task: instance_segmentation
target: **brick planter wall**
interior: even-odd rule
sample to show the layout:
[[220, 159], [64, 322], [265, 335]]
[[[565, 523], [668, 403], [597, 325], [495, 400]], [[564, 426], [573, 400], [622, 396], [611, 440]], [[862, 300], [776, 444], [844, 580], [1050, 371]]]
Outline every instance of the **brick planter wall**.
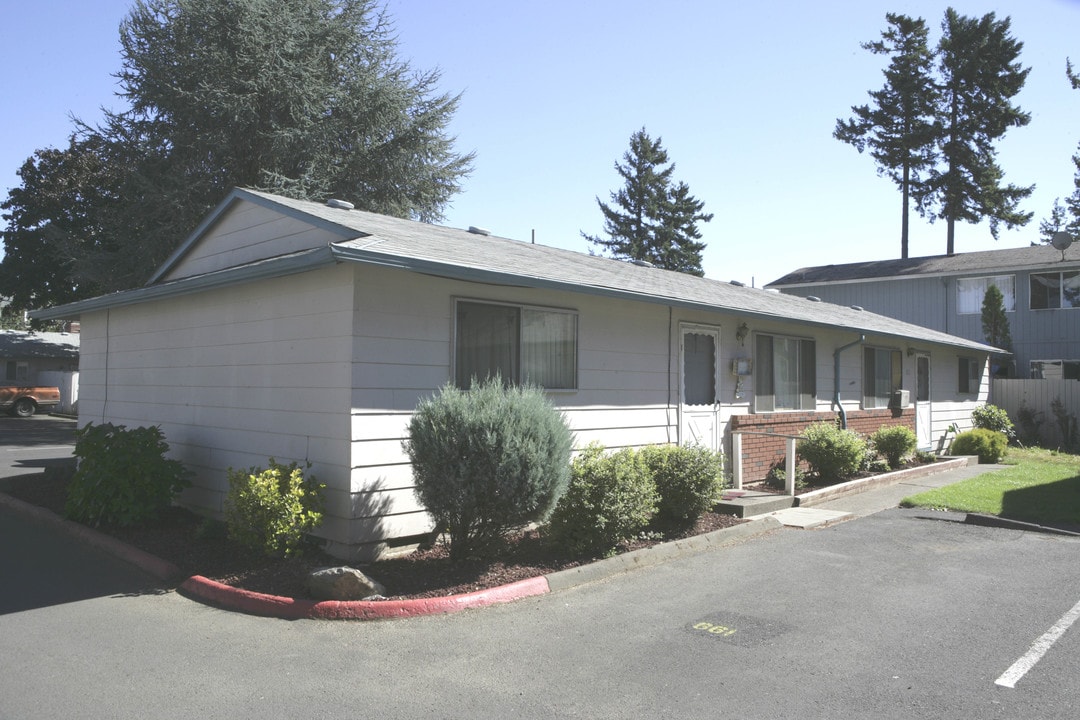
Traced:
[[[767, 476], [771, 468], [777, 465], [783, 466], [785, 455], [785, 436], [799, 436], [809, 424], [825, 421], [838, 422], [839, 413], [831, 412], [801, 412], [736, 415], [731, 417], [731, 429], [761, 433], [771, 433], [780, 437], [770, 437], [763, 435], [742, 435], [743, 482], [751, 482], [761, 480]], [[881, 409], [851, 411], [847, 413], [848, 428], [868, 437], [882, 426], [904, 425], [915, 432], [915, 413], [913, 407], [903, 410]]]

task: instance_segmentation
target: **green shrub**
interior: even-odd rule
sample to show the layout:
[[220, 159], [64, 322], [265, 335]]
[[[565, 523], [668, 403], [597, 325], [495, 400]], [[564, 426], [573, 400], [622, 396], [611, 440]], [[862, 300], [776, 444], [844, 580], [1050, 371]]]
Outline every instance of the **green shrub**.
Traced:
[[[770, 468], [764, 480], [767, 485], [777, 490], [786, 491], [786, 460], [781, 460]], [[795, 471], [795, 479], [794, 486], [796, 491], [804, 488], [808, 486], [806, 472], [796, 464]]]
[[497, 377], [474, 385], [466, 392], [448, 383], [435, 398], [421, 402], [410, 422], [404, 447], [412, 465], [418, 497], [434, 519], [438, 530], [448, 533], [451, 558], [458, 559], [489, 548], [513, 529], [545, 520], [566, 488], [573, 437], [561, 413], [556, 410], [538, 387], [505, 387]]
[[907, 426], [897, 426], [884, 426], [880, 428], [871, 436], [870, 441], [876, 452], [886, 460], [890, 469], [898, 469], [905, 458], [915, 452], [918, 442], [916, 434]]
[[547, 530], [548, 536], [554, 544], [574, 553], [610, 553], [620, 541], [633, 537], [646, 528], [656, 511], [659, 500], [659, 493], [641, 454], [631, 449], [625, 449], [607, 455], [599, 444], [591, 444], [575, 458], [571, 465], [569, 486], [553, 511]]
[[803, 438], [797, 442], [796, 455], [808, 463], [812, 472], [823, 480], [842, 480], [855, 474], [861, 467], [867, 451], [866, 441], [855, 431], [841, 429], [831, 422], [820, 422], [808, 426], [803, 434]]
[[64, 514], [69, 518], [91, 526], [112, 525], [123, 527], [140, 524], [155, 518], [159, 511], [170, 506], [175, 496], [189, 484], [186, 470], [179, 461], [165, 458], [169, 448], [159, 427], [142, 427], [130, 429], [120, 425], [90, 423], [77, 431], [74, 453], [79, 461], [69, 486]]
[[980, 463], [998, 463], [1005, 454], [1008, 442], [1006, 435], [1000, 432], [980, 428], [958, 434], [953, 441], [950, 452], [955, 455], [978, 455]]
[[723, 488], [723, 455], [702, 446], [648, 446], [639, 452], [657, 487], [659, 498], [655, 522], [666, 528], [683, 528], [691, 526], [702, 514], [711, 510], [718, 500]]
[[1013, 423], [1004, 409], [991, 404], [986, 404], [976, 408], [972, 413], [972, 418], [975, 429], [985, 429], [1000, 432], [1006, 435], [1008, 442], [1016, 441], [1017, 436], [1016, 431]]
[[322, 491], [326, 488], [312, 476], [305, 477], [305, 470], [296, 461], [284, 466], [271, 457], [267, 468], [252, 467], [247, 470], [236, 470], [229, 468], [227, 472], [229, 487], [225, 503], [225, 520], [229, 538], [249, 548], [263, 552], [267, 555], [288, 557], [301, 554], [306, 534], [321, 524], [323, 516], [323, 502]]

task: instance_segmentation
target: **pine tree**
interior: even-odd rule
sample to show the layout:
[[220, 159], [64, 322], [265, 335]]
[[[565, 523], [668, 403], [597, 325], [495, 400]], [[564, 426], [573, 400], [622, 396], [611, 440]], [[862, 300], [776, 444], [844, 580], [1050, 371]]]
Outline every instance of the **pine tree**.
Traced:
[[[1076, 153], [1071, 157], [1075, 170], [1073, 183], [1074, 187], [1073, 193], [1066, 198], [1062, 207], [1060, 198], [1055, 199], [1050, 217], [1040, 222], [1040, 234], [1043, 241], [1049, 243], [1057, 232], [1064, 231], [1073, 236], [1074, 240], [1080, 237], [1080, 144]], [[1066, 60], [1066, 75], [1073, 89], [1080, 89], [1080, 77], [1074, 69], [1071, 60]]]
[[[0, 294], [14, 295], [21, 305], [36, 307], [140, 285], [233, 186], [264, 189], [303, 199], [343, 198], [366, 210], [434, 222], [471, 168], [473, 154], [458, 154], [446, 130], [461, 97], [438, 93], [439, 72], [419, 72], [398, 58], [393, 26], [375, 0], [137, 0], [121, 26], [122, 70], [116, 75], [128, 109], [109, 113], [97, 128], [77, 121], [75, 136], [67, 152], [40, 151], [23, 166], [23, 187], [13, 190], [4, 204], [6, 256], [0, 268]], [[70, 274], [37, 291], [27, 285], [59, 258]]]
[[1011, 19], [997, 20], [993, 12], [978, 18], [964, 17], [949, 7], [942, 26], [943, 35], [939, 43], [941, 103], [938, 113], [941, 124], [939, 151], [945, 167], [933, 170], [928, 184], [937, 212], [947, 222], [947, 255], [955, 253], [955, 222], [960, 221], [975, 223], [988, 218], [992, 235], [996, 238], [1001, 224], [1010, 229], [1025, 225], [1033, 215], [1018, 210], [1019, 202], [1031, 195], [1034, 186], [1022, 187], [1003, 183], [1004, 173], [997, 163], [994, 145], [1010, 128], [1028, 125], [1031, 116], [1010, 102], [1023, 86], [1030, 68], [1023, 68], [1017, 59], [1024, 45], [1010, 35]]
[[598, 246], [612, 257], [647, 262], [658, 267], [700, 276], [704, 274], [701, 265], [705, 244], [700, 242], [699, 222], [709, 222], [714, 215], [702, 212], [705, 203], [692, 196], [686, 183], [671, 184], [675, 167], [661, 143], [661, 138], [653, 140], [643, 128], [631, 136], [629, 150], [623, 155], [623, 164], [616, 162], [615, 168], [625, 185], [609, 195], [615, 208], [596, 199], [604, 218], [604, 229], [608, 239], [581, 233], [590, 243]]
[[[995, 285], [991, 284], [985, 292], [981, 312], [981, 321], [985, 340], [988, 344], [1000, 349], [1010, 351], [1012, 350], [1012, 342], [1009, 324], [1004, 304], [1004, 298], [1000, 289]], [[998, 363], [994, 366], [1000, 365], [1005, 368], [1011, 366], [1011, 362], [1007, 356]], [[1007, 374], [1009, 370], [1003, 370]]]
[[913, 197], [920, 208], [923, 195], [923, 173], [934, 165], [934, 123], [936, 108], [936, 90], [932, 77], [934, 55], [928, 44], [928, 29], [924, 20], [888, 12], [886, 18], [889, 26], [879, 41], [863, 43], [862, 47], [875, 54], [892, 56], [889, 65], [884, 71], [885, 85], [879, 90], [868, 92], [875, 105], [852, 106], [854, 118], [837, 121], [834, 137], [855, 147], [861, 154], [867, 147], [878, 166], [878, 174], [886, 174], [902, 191], [901, 258], [909, 256], [909, 224], [910, 204]]

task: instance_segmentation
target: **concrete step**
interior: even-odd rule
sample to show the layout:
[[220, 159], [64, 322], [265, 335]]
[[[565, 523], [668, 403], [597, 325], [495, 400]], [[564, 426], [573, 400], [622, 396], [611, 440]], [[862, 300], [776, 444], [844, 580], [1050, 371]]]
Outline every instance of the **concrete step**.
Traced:
[[716, 507], [716, 512], [734, 515], [743, 518], [768, 514], [776, 511], [794, 507], [797, 499], [791, 496], [753, 491], [740, 491], [730, 490], [724, 492], [721, 500]]

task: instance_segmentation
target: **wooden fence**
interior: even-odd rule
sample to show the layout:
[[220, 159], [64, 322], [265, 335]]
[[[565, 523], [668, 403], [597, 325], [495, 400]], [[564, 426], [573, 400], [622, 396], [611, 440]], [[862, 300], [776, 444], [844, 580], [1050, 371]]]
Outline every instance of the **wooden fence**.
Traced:
[[1054, 448], [1074, 447], [1078, 441], [1078, 417], [1080, 413], [1080, 380], [1050, 379], [994, 379], [991, 386], [990, 402], [1006, 411], [1015, 425], [1023, 443], [1036, 442], [1043, 447]]

